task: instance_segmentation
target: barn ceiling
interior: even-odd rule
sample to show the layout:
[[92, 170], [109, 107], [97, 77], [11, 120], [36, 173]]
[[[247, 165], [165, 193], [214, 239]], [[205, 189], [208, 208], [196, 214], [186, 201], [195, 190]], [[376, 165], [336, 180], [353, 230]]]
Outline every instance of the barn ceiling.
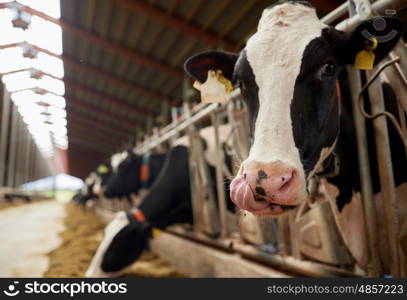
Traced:
[[[145, 132], [148, 123], [158, 124], [160, 115], [169, 113], [168, 107], [181, 104], [182, 84], [185, 78], [182, 68], [184, 60], [194, 53], [208, 49], [219, 48], [231, 51], [238, 51], [255, 29], [262, 10], [276, 1], [268, 0], [220, 0], [67, 0], [61, 0], [61, 18], [59, 22], [63, 30], [63, 55], [65, 74], [69, 148], [68, 152], [70, 172], [74, 176], [84, 177], [99, 163], [114, 152], [134, 142], [137, 132]], [[322, 16], [340, 5], [342, 0], [317, 0], [309, 2], [315, 5]]]

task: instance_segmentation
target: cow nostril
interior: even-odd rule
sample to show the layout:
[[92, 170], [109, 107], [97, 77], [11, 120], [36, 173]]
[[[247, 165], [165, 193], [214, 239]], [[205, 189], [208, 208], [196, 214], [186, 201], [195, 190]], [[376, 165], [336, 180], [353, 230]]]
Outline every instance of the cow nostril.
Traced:
[[244, 173], [243, 176], [246, 180], [247, 177], [247, 173]]
[[266, 196], [266, 192], [265, 192], [264, 188], [258, 186], [258, 187], [255, 188], [256, 195], [257, 194], [258, 194], [262, 196]]
[[293, 182], [293, 178], [294, 178], [296, 174], [295, 171], [293, 171], [290, 176], [285, 176], [281, 177], [282, 182], [285, 182], [280, 186], [279, 191], [279, 192], [283, 192], [288, 189], [292, 182]]

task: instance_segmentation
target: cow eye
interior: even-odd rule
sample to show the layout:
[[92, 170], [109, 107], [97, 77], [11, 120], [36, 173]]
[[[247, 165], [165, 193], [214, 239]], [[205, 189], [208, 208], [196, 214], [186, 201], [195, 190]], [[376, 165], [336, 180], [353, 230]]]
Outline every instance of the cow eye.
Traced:
[[321, 74], [325, 76], [331, 76], [335, 75], [335, 71], [336, 71], [335, 65], [330, 63], [328, 63], [324, 65], [321, 69]]

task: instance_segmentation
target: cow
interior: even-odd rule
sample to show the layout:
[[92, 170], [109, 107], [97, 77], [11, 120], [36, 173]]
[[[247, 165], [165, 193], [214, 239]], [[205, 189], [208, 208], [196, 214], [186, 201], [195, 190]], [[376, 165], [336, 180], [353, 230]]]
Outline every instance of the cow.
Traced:
[[101, 193], [101, 186], [105, 185], [112, 173], [111, 162], [110, 164], [110, 159], [97, 166], [96, 170], [92, 171], [85, 180], [84, 184], [82, 188], [78, 194], [72, 200], [82, 205], [86, 205], [87, 202], [93, 199], [98, 199]]
[[[184, 137], [176, 141], [168, 153], [161, 171], [148, 193], [142, 200], [140, 205], [129, 212], [118, 212], [112, 222], [106, 227], [104, 237], [96, 252], [86, 273], [86, 277], [112, 277], [121, 274], [123, 270], [137, 259], [148, 244], [152, 228], [163, 229], [172, 224], [179, 223], [192, 223], [192, 211], [189, 169], [189, 147], [188, 138]], [[215, 154], [213, 128], [201, 129], [200, 133], [205, 145], [205, 157], [208, 164], [210, 176], [215, 177], [214, 158]], [[230, 135], [230, 126], [221, 126], [220, 131], [221, 139], [226, 143], [225, 139]], [[231, 168], [231, 161], [225, 151], [225, 159], [227, 167]], [[215, 179], [212, 181], [212, 190], [216, 191]], [[228, 185], [224, 185], [228, 194]], [[228, 206], [229, 210], [233, 210], [233, 206]]]
[[[243, 99], [247, 106], [250, 120], [250, 128], [253, 138], [248, 158], [244, 160], [231, 184], [231, 199], [240, 208], [261, 217], [279, 216], [303, 203], [310, 196], [309, 183], [312, 177], [325, 173], [335, 162], [339, 162], [339, 172], [328, 181], [336, 186], [340, 192], [336, 199], [338, 208], [341, 212], [351, 201], [353, 194], [361, 189], [359, 175], [358, 154], [346, 66], [354, 64], [356, 57], [365, 48], [372, 34], [379, 42], [373, 56], [375, 66], [383, 59], [396, 44], [404, 30], [402, 22], [398, 18], [388, 16], [364, 20], [349, 35], [323, 23], [318, 19], [315, 9], [304, 1], [282, 3], [264, 10], [255, 33], [250, 37], [242, 51], [238, 54], [215, 51], [208, 51], [194, 55], [185, 62], [184, 68], [191, 77], [200, 82], [205, 82], [209, 70], [221, 70], [223, 75], [240, 88]], [[389, 124], [395, 182], [397, 186], [407, 181], [407, 165], [402, 142]], [[377, 163], [375, 157], [372, 125], [367, 127], [369, 143], [374, 194], [380, 191], [380, 186]], [[395, 103], [394, 95], [386, 98], [387, 108]], [[383, 90], [388, 96], [389, 85]], [[379, 28], [378, 23], [386, 25]]]
[[[237, 175], [231, 183], [231, 197], [236, 205], [257, 215], [277, 215], [299, 204], [307, 198], [308, 192], [307, 188], [309, 179], [321, 170], [321, 164], [334, 154], [338, 156], [341, 163], [341, 171], [335, 180], [342, 188], [338, 205], [342, 207], [351, 197], [351, 190], [360, 190], [357, 167], [357, 152], [352, 122], [351, 105], [349, 91], [342, 90], [341, 103], [338, 98], [339, 90], [347, 86], [345, 66], [353, 63], [358, 52], [362, 51], [366, 39], [362, 33], [367, 30], [373, 34], [379, 34], [373, 25], [375, 19], [365, 20], [349, 35], [323, 23], [318, 18], [314, 8], [302, 2], [288, 2], [264, 10], [256, 32], [247, 42], [246, 46], [238, 55], [216, 51], [210, 51], [198, 54], [188, 59], [185, 64], [186, 73], [204, 83], [208, 70], [221, 69], [227, 78], [239, 85], [244, 100], [247, 105], [254, 139], [250, 149], [249, 157], [242, 163]], [[383, 17], [387, 25], [386, 32], [396, 32], [396, 36], [388, 41], [380, 43], [375, 51], [375, 64], [385, 57], [397, 42], [403, 31], [403, 25], [397, 18]], [[406, 182], [406, 172], [399, 172], [397, 178], [397, 183]], [[401, 166], [405, 166], [405, 159], [401, 156]], [[375, 192], [380, 188], [375, 183]]]
[[153, 183], [157, 177], [164, 163], [166, 155], [165, 153], [161, 154], [152, 153], [148, 152], [143, 155], [137, 155], [132, 148], [122, 153], [124, 154], [116, 160], [112, 161], [112, 174], [106, 184], [106, 187], [104, 191], [104, 196], [108, 198], [125, 196], [128, 197], [132, 194], [137, 194], [141, 188], [148, 189]]

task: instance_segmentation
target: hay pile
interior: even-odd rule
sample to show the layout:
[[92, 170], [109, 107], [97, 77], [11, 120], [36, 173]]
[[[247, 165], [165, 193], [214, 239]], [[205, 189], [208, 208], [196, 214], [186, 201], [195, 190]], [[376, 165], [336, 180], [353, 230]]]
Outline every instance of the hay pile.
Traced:
[[69, 203], [66, 207], [66, 215], [64, 220], [65, 230], [60, 235], [62, 241], [60, 247], [52, 251], [48, 254], [50, 261], [48, 270], [43, 277], [83, 277], [92, 258], [92, 257], [98, 246], [103, 234], [103, 230], [106, 225], [101, 219], [92, 213], [84, 211], [78, 206]]
[[[100, 242], [103, 236], [103, 231], [106, 225], [99, 217], [92, 212], [88, 212], [73, 204], [68, 204], [66, 207], [67, 213], [64, 221], [65, 231], [60, 234], [62, 242], [59, 248], [54, 250], [49, 253], [50, 262], [48, 271], [44, 275], [44, 277], [83, 277]], [[124, 277], [185, 277], [174, 270], [169, 263], [163, 260], [156, 255], [150, 252], [146, 252], [141, 258], [126, 271]]]

